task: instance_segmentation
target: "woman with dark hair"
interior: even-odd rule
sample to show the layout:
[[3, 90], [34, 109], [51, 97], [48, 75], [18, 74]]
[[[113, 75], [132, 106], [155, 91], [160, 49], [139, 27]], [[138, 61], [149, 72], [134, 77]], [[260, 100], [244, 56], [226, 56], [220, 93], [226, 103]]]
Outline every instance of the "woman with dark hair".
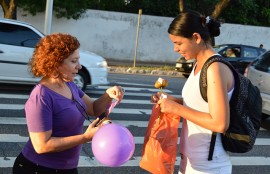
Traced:
[[[194, 58], [196, 59], [196, 64], [193, 69], [182, 90], [182, 98], [176, 98], [167, 94], [167, 98], [160, 98], [160, 93], [152, 95], [152, 101], [158, 103], [161, 108], [161, 112], [179, 115], [183, 118], [180, 145], [181, 160], [179, 173], [184, 174], [231, 174], [232, 166], [228, 153], [224, 149], [222, 145], [220, 133], [225, 132], [229, 125], [230, 112], [229, 111], [229, 103], [234, 87], [234, 80], [233, 75], [229, 67], [222, 63], [218, 62], [212, 63], [207, 70], [208, 98], [208, 103], [204, 101], [200, 93], [199, 82], [200, 73], [203, 65], [210, 57], [217, 54], [211, 44], [211, 38], [220, 35], [220, 24], [209, 17], [205, 17], [194, 11], [187, 11], [179, 14], [171, 23], [168, 30], [169, 36], [174, 45], [174, 51], [179, 53], [188, 60]], [[218, 132], [212, 160], [208, 160], [212, 132]]]
[[96, 100], [92, 99], [79, 88], [76, 85], [73, 81], [75, 76], [81, 68], [79, 50], [80, 43], [76, 38], [68, 34], [60, 34], [52, 34], [45, 37], [38, 43], [34, 51], [33, 56], [29, 63], [30, 70], [35, 77], [42, 77], [41, 81], [34, 87], [25, 105], [25, 114], [30, 138], [14, 162], [13, 171], [14, 174], [50, 174], [54, 173], [71, 174], [78, 174], [77, 168], [82, 145], [92, 140], [93, 136], [99, 127], [95, 126], [99, 120], [95, 119], [84, 132], [83, 129], [83, 124], [86, 118], [90, 121], [89, 115], [93, 116], [97, 116], [101, 115], [112, 101], [112, 99], [121, 100], [124, 94], [120, 86], [109, 87], [104, 94]]

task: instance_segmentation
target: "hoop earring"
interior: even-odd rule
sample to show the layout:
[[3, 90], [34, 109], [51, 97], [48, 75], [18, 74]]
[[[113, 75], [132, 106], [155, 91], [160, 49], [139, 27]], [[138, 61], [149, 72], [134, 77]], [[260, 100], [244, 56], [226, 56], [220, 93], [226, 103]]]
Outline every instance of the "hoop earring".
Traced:
[[56, 78], [55, 79], [59, 77], [59, 73], [58, 72], [54, 72], [52, 75], [52, 78]]

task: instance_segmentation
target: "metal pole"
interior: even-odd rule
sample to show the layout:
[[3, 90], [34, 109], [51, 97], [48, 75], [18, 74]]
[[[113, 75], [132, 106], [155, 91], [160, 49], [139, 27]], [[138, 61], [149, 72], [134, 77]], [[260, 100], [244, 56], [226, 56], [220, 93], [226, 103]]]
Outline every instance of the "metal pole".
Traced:
[[44, 34], [46, 35], [51, 34], [52, 18], [53, 4], [53, 0], [47, 0], [46, 3], [46, 8], [45, 19], [44, 30]]
[[136, 67], [136, 59], [137, 55], [138, 41], [139, 32], [140, 24], [140, 18], [142, 14], [142, 9], [139, 9], [138, 20], [137, 28], [136, 39], [135, 49], [134, 58], [134, 63], [133, 67]]

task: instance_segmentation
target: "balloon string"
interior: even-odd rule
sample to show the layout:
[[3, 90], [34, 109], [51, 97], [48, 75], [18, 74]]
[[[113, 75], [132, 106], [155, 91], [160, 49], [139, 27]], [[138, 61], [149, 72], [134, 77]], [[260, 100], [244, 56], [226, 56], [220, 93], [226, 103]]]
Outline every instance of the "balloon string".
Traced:
[[109, 115], [112, 111], [115, 106], [119, 104], [121, 100], [116, 100], [118, 101], [112, 102], [111, 103], [107, 105], [106, 113], [106, 117], [110, 116]]
[[[158, 120], [159, 125], [160, 124], [161, 118], [160, 114], [159, 113]], [[161, 95], [161, 99], [162, 97], [162, 86], [160, 89]]]

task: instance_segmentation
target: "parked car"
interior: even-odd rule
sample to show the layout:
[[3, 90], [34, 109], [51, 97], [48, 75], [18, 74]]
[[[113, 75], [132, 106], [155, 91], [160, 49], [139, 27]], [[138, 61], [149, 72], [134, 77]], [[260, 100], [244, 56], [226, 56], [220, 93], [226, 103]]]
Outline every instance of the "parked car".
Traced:
[[183, 73], [182, 74], [182, 75], [187, 78], [189, 77], [189, 75], [191, 72], [193, 68], [195, 63], [196, 63], [196, 60], [195, 59], [187, 60], [183, 57], [179, 57], [176, 61], [176, 70]]
[[[221, 55], [234, 66], [239, 73], [243, 74], [247, 65], [251, 63], [253, 61], [260, 55], [266, 51], [265, 49], [257, 47], [247, 45], [231, 44], [222, 44], [224, 45], [220, 45], [214, 46], [215, 51], [217, 52]], [[195, 63], [195, 59], [186, 61], [184, 57], [181, 57], [176, 60], [176, 70], [180, 72], [186, 77], [188, 77], [193, 68], [193, 67]], [[229, 54], [232, 50], [235, 56], [236, 57], [229, 57]]]
[[[28, 70], [28, 66], [27, 65], [37, 43], [45, 35], [39, 31], [33, 26], [31, 24], [19, 21], [0, 18], [0, 83], [32, 84], [37, 83], [40, 79], [32, 76]], [[78, 73], [74, 80], [74, 81], [83, 91], [87, 85], [93, 85], [108, 84], [107, 76], [108, 76], [107, 62], [104, 58], [98, 55], [93, 53], [80, 50], [80, 61], [82, 68]]]
[[253, 84], [253, 85], [257, 86], [260, 90], [263, 102], [262, 107], [263, 117], [265, 118], [269, 116], [270, 116], [270, 50], [261, 55], [254, 61], [248, 65], [245, 71], [244, 75], [250, 79]]

